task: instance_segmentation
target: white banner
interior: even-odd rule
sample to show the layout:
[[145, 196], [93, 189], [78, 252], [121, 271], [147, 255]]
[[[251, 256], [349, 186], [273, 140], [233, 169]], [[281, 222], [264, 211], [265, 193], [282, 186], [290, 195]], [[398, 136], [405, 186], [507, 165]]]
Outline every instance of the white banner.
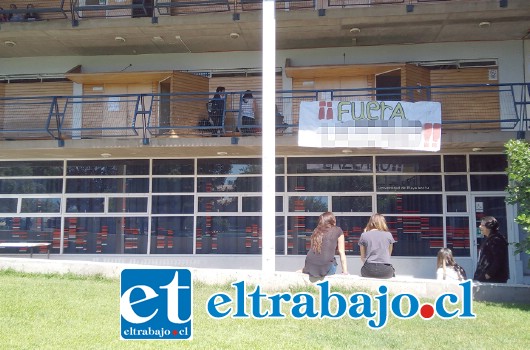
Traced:
[[396, 149], [430, 151], [439, 151], [441, 142], [441, 106], [439, 102], [370, 101], [314, 101], [312, 102], [301, 102], [299, 124], [298, 145], [302, 147], [336, 147], [340, 148], [357, 147], [374, 147], [388, 149]]

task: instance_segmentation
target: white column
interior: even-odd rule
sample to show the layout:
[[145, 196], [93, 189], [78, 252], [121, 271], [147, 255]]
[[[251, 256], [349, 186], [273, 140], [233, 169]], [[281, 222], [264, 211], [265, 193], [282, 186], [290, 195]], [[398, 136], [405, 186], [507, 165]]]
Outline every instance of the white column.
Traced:
[[275, 191], [275, 83], [276, 26], [275, 17], [275, 2], [272, 0], [263, 0], [262, 66], [262, 139], [262, 248], [262, 272], [271, 273], [275, 271]]

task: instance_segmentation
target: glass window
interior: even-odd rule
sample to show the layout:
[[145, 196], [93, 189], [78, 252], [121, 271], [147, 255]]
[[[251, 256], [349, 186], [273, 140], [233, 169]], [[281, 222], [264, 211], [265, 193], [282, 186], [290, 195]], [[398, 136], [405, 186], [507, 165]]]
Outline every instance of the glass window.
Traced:
[[391, 195], [377, 195], [377, 212], [384, 214], [443, 214], [442, 203], [442, 194], [393, 194]]
[[238, 212], [238, 197], [230, 197], [226, 196], [224, 197], [198, 197], [198, 212]]
[[194, 196], [192, 195], [173, 196], [153, 195], [152, 198], [152, 214], [192, 214], [194, 211]]
[[376, 156], [376, 169], [377, 173], [392, 173], [415, 172], [441, 172], [440, 156], [436, 155], [431, 155], [429, 156]]
[[148, 180], [147, 178], [99, 178], [93, 179], [81, 178], [77, 179], [67, 179], [66, 192], [69, 193], [146, 193], [149, 191]]
[[[197, 254], [261, 254], [262, 241], [261, 221], [261, 217], [257, 216], [197, 216], [196, 249]], [[276, 217], [275, 228], [276, 226], [276, 254], [283, 254], [284, 250], [284, 224], [283, 217]]]
[[[246, 197], [242, 197], [242, 212], [261, 212], [262, 210], [262, 197], [252, 197], [244, 196]], [[275, 201], [275, 208], [276, 212], [282, 212], [283, 210], [283, 197], [279, 196], [276, 196]]]
[[121, 175], [149, 175], [149, 160], [112, 160], [91, 160], [69, 161], [67, 163], [67, 176], [98, 176]]
[[487, 155], [479, 154], [481, 155], [470, 155], [470, 172], [505, 172], [508, 165], [507, 159], [505, 154], [501, 154]]
[[0, 162], [0, 177], [23, 176], [63, 176], [63, 161], [25, 161], [23, 162]]
[[508, 179], [507, 175], [471, 175], [470, 177], [471, 191], [504, 191], [508, 184]]
[[446, 175], [444, 176], [445, 184], [445, 190], [448, 191], [468, 191], [468, 188], [467, 175]]
[[60, 213], [60, 208], [61, 198], [22, 198], [21, 209], [21, 213]]
[[194, 192], [194, 178], [153, 178], [152, 183], [153, 193], [172, 192], [177, 193], [188, 192]]
[[297, 255], [306, 255], [310, 248], [310, 238], [313, 231], [318, 223], [319, 216], [288, 216], [287, 245], [287, 250], [288, 254]]
[[442, 191], [441, 175], [378, 175], [376, 178], [376, 191], [386, 191], [390, 192], [399, 191], [415, 192], [434, 191]]
[[466, 160], [466, 156], [464, 155], [445, 155], [444, 158], [444, 171], [447, 172], [465, 172], [467, 171]]
[[16, 179], [10, 180], [5, 179], [0, 181], [0, 194], [47, 194], [62, 193], [62, 179]]
[[153, 175], [194, 175], [194, 159], [157, 159], [153, 161]]
[[[0, 241], [4, 242], [15, 241], [37, 241], [52, 242], [51, 252], [58, 253], [60, 246], [60, 239], [61, 219], [58, 217], [0, 217]], [[47, 247], [39, 247], [34, 248], [34, 252], [47, 252]], [[25, 253], [28, 253], [28, 248], [13, 248], [13, 252], [17, 251]]]
[[112, 213], [126, 212], [127, 213], [147, 213], [147, 197], [113, 197], [109, 199], [109, 207], [108, 211]]
[[336, 176], [332, 177], [326, 176], [288, 176], [288, 191], [293, 192], [299, 191], [316, 192], [369, 192], [373, 191], [373, 180], [372, 176]]
[[17, 211], [18, 198], [0, 198], [0, 212], [3, 213], [16, 213]]
[[447, 211], [452, 213], [459, 212], [467, 212], [467, 197], [465, 196], [453, 195], [449, 195], [446, 197], [447, 205]]
[[[469, 221], [469, 217], [447, 217], [446, 220], [447, 244], [448, 248], [452, 249], [454, 256], [463, 256], [470, 257], [470, 242]], [[467, 271], [467, 275], [471, 277], [473, 272]]]
[[147, 232], [148, 222], [146, 217], [114, 217], [107, 216], [103, 217], [65, 217], [65, 243], [64, 252], [67, 254], [71, 253], [102, 254], [147, 254]]
[[337, 225], [343, 230], [345, 242], [345, 248], [346, 254], [351, 254], [360, 255], [360, 249], [358, 243], [360, 236], [369, 220], [369, 216], [353, 217], [341, 216], [337, 216]]
[[288, 158], [288, 174], [294, 174], [326, 173], [372, 173], [372, 157], [301, 157], [299, 158]]
[[289, 196], [289, 212], [316, 212], [320, 213], [325, 212], [329, 210], [328, 200], [328, 196]]
[[72, 213], [100, 213], [104, 212], [104, 198], [67, 198], [66, 203], [67, 208], [65, 212]]
[[415, 216], [410, 217], [392, 216], [387, 216], [386, 218], [389, 229], [397, 242], [393, 247], [392, 256], [423, 256], [436, 257], [439, 249], [443, 247], [443, 217], [437, 217]]
[[261, 174], [261, 169], [262, 163], [261, 159], [253, 159], [246, 158], [242, 159], [197, 159], [197, 173], [200, 175], [231, 175], [254, 174]]
[[332, 212], [372, 212], [372, 196], [332, 196]]
[[237, 177], [220, 177], [198, 178], [198, 192], [260, 192], [261, 190], [262, 181], [261, 177]]
[[169, 217], [152, 217], [151, 253], [156, 254], [193, 254], [193, 228], [194, 216], [188, 216], [180, 217], [174, 216]]

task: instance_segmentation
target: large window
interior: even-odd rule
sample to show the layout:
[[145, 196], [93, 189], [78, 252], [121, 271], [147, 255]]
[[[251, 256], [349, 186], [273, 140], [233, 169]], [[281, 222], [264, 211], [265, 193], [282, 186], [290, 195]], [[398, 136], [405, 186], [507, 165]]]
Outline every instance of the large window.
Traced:
[[[52, 252], [103, 254], [260, 254], [262, 238], [262, 195], [262, 169], [262, 161], [258, 158], [191, 158], [187, 159], [96, 160], [0, 162], [0, 241], [40, 240], [53, 242]], [[452, 248], [456, 256], [470, 256], [470, 235], [475, 233], [473, 206], [470, 208], [472, 196], [503, 195], [507, 183], [505, 155], [499, 154], [397, 155], [318, 157], [276, 157], [275, 220], [276, 254], [305, 255], [310, 247], [310, 237], [322, 212], [333, 211], [345, 236], [347, 255], [359, 255], [358, 240], [371, 214], [377, 212], [385, 214], [391, 232], [398, 242], [395, 246], [393, 256], [435, 256], [438, 249], [444, 246]]]

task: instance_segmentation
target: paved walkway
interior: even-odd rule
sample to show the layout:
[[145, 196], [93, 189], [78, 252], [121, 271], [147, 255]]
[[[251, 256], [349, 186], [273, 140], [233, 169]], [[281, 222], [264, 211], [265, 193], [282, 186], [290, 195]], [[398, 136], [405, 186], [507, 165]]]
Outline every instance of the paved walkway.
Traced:
[[[42, 273], [72, 273], [82, 275], [92, 275], [97, 274], [111, 278], [119, 278], [122, 270], [128, 268], [159, 268], [163, 267], [176, 268], [172, 266], [122, 263], [118, 261], [114, 262], [98, 262], [78, 260], [52, 260], [36, 258], [0, 257], [0, 269], [12, 269], [23, 272]], [[370, 291], [378, 293], [379, 287], [384, 284], [390, 294], [405, 293], [413, 294], [418, 297], [435, 298], [445, 293], [462, 294], [462, 287], [455, 283], [434, 280], [409, 277], [397, 277], [385, 280], [366, 278], [356, 275], [334, 275], [326, 278], [330, 285], [356, 289], [360, 291]], [[260, 270], [190, 268], [195, 280], [210, 284], [224, 284], [244, 280], [246, 284], [259, 285], [265, 290], [285, 291], [291, 287], [313, 285], [320, 281], [310, 280], [307, 274], [279, 271], [272, 273], [265, 273]], [[473, 299], [477, 301], [485, 301], [519, 303], [530, 303], [530, 285], [474, 283], [473, 288]]]

